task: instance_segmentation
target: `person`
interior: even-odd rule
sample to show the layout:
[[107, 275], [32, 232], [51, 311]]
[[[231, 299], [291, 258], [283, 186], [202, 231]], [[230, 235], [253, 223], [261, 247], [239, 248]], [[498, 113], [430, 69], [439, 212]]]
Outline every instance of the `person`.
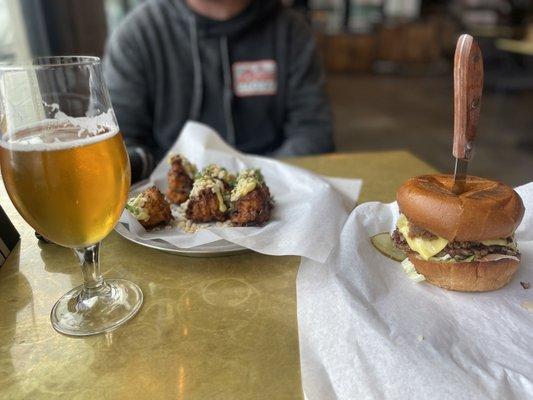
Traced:
[[176, 140], [186, 120], [195, 120], [211, 126], [231, 145], [244, 152], [280, 157], [328, 152], [333, 150], [331, 115], [324, 89], [324, 79], [311, 29], [301, 13], [283, 7], [279, 0], [149, 0], [132, 11], [114, 31], [107, 45], [104, 60], [104, 72], [116, 115], [128, 147], [134, 181], [148, 177], [155, 163], [162, 158]]

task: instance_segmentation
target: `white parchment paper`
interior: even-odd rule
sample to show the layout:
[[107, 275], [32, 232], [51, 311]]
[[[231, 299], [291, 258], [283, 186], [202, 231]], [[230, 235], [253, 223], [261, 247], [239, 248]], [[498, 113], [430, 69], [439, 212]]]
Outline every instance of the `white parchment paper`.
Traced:
[[[361, 186], [361, 180], [321, 177], [303, 169], [269, 158], [242, 154], [229, 146], [210, 127], [194, 122], [187, 122], [178, 139], [169, 152], [183, 154], [200, 169], [211, 163], [217, 163], [234, 172], [251, 167], [260, 168], [275, 200], [271, 221], [261, 227], [210, 227], [191, 234], [177, 228], [147, 232], [129, 212], [124, 211], [120, 221], [127, 223], [129, 231], [143, 239], [161, 239], [179, 248], [191, 248], [223, 239], [258, 252], [274, 255], [299, 255], [322, 262], [326, 260], [337, 241], [343, 226], [358, 197]], [[147, 186], [154, 184], [164, 193], [167, 187], [168, 157], [167, 155], [154, 171]]]
[[520, 281], [528, 281], [533, 285], [533, 182], [518, 189], [526, 207], [525, 217], [516, 235], [522, 255], [521, 267], [509, 285], [497, 291], [484, 293], [463, 293], [447, 291], [425, 283], [416, 283], [407, 278], [399, 263], [387, 258], [374, 249], [369, 240], [370, 236], [393, 228], [398, 214], [396, 204], [366, 203], [356, 208], [350, 216], [342, 232], [339, 244], [324, 264], [303, 258], [297, 281], [298, 318], [303, 386], [307, 400], [351, 399], [533, 399], [533, 310], [527, 309], [533, 302], [533, 287], [528, 290], [522, 288]]

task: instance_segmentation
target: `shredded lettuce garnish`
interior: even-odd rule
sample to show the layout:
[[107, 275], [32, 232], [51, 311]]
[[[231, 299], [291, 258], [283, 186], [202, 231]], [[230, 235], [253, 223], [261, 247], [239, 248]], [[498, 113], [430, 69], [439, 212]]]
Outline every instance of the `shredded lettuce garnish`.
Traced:
[[203, 176], [207, 176], [213, 178], [221, 180], [227, 184], [231, 186], [235, 186], [236, 179], [235, 175], [231, 174], [227, 169], [216, 164], [210, 164], [205, 167], [196, 175], [196, 180]]
[[451, 263], [456, 262], [456, 260], [448, 254], [443, 255], [445, 256], [439, 257], [435, 257], [435, 256], [430, 258], [429, 261], [436, 262]]
[[475, 255], [472, 255], [463, 259], [455, 257], [456, 258], [449, 256], [451, 255], [447, 254], [441, 257], [432, 257], [428, 260], [432, 262], [449, 263], [470, 262], [477, 261]]
[[406, 274], [409, 278], [410, 279], [416, 282], [420, 282], [425, 280], [425, 277], [417, 272], [413, 264], [409, 259], [410, 258], [405, 258], [401, 263], [403, 269]]

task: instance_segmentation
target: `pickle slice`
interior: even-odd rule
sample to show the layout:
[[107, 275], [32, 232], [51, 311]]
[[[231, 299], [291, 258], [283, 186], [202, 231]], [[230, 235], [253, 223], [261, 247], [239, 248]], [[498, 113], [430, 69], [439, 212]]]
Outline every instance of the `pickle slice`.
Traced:
[[373, 245], [379, 252], [388, 257], [396, 261], [403, 261], [407, 257], [405, 253], [395, 247], [393, 243], [389, 232], [384, 232], [371, 237], [371, 241]]

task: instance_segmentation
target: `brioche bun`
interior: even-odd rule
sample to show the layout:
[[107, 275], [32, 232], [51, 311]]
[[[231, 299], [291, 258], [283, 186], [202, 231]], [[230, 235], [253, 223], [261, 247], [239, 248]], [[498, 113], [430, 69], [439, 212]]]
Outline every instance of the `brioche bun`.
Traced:
[[425, 261], [410, 253], [409, 259], [413, 264], [418, 273], [424, 276], [428, 282], [436, 286], [449, 290], [471, 292], [480, 292], [496, 290], [508, 284], [519, 266], [519, 261], [507, 258], [496, 261], [446, 263]]
[[424, 175], [410, 179], [397, 191], [397, 202], [402, 213], [415, 225], [450, 241], [478, 241], [508, 237], [512, 235], [522, 220], [524, 213], [523, 203], [519, 195], [510, 187], [502, 183], [468, 175], [465, 193], [458, 195], [452, 194], [453, 176], [449, 175]]

